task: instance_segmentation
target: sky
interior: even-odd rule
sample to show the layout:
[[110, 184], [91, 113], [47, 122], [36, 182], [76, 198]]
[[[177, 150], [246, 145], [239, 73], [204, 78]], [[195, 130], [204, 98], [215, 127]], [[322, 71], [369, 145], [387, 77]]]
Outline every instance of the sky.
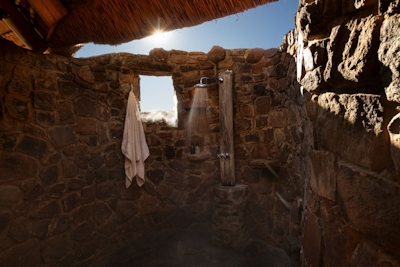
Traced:
[[[88, 57], [105, 54], [123, 52], [148, 55], [151, 50], [155, 48], [162, 48], [166, 50], [181, 50], [189, 52], [195, 51], [208, 53], [215, 44], [226, 49], [247, 48], [262, 48], [266, 49], [279, 47], [285, 34], [294, 28], [294, 16], [297, 10], [298, 4], [298, 0], [280, 0], [244, 12], [211, 21], [195, 26], [157, 34], [138, 40], [131, 41], [117, 46], [86, 44], [74, 55], [78, 58]], [[140, 76], [141, 94], [141, 111], [165, 110], [173, 110], [173, 90], [171, 77]]]

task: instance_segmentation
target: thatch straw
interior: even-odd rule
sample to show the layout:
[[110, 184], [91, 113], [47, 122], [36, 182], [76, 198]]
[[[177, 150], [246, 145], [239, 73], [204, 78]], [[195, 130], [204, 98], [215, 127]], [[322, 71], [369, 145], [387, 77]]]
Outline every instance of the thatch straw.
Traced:
[[[63, 18], [58, 27], [50, 42], [50, 46], [56, 49], [62, 47], [71, 46], [76, 44], [92, 42], [102, 44], [109, 44], [114, 45], [129, 41], [146, 37], [152, 34], [158, 29], [166, 31], [188, 27], [200, 24], [204, 22], [242, 12], [249, 9], [278, 0], [64, 0], [63, 2], [66, 6], [69, 12], [67, 16]], [[18, 44], [18, 41], [10, 35], [9, 31], [0, 21], [0, 35], [4, 38], [11, 39]], [[27, 0], [22, 0], [21, 3], [27, 5]]]

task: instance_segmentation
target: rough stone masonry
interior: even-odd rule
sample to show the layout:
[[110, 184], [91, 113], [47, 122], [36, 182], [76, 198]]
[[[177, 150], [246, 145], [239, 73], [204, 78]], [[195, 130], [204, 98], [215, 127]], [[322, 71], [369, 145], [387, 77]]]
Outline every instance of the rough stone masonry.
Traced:
[[297, 47], [297, 75], [305, 94], [307, 115], [312, 124], [314, 141], [313, 148], [308, 155], [311, 165], [311, 176], [307, 187], [306, 200], [307, 206], [303, 232], [305, 266], [400, 266], [400, 238], [398, 234], [399, 208], [400, 198], [399, 147], [398, 106], [400, 101], [399, 72], [399, 1], [368, 0], [360, 1], [307, 1], [301, 0], [296, 19], [296, 29], [293, 33], [300, 42]]
[[[55, 55], [40, 55], [20, 49], [2, 39], [0, 57], [0, 261], [8, 266], [55, 266], [84, 266], [103, 255], [149, 232], [169, 228], [210, 228], [213, 214], [212, 187], [220, 181], [218, 157], [212, 156], [196, 161], [187, 156], [190, 151], [186, 141], [185, 125], [195, 85], [202, 76], [213, 77], [228, 69], [234, 71], [234, 130], [236, 178], [238, 183], [248, 186], [248, 205], [246, 211], [248, 238], [256, 237], [282, 247], [286, 240], [299, 239], [301, 234], [300, 218], [303, 181], [302, 177], [304, 152], [304, 112], [295, 73], [295, 60], [285, 49], [292, 46], [285, 42], [281, 49], [240, 49], [228, 50], [215, 46], [208, 53], [155, 49], [148, 55], [136, 55], [120, 53], [84, 59], [69, 58]], [[170, 76], [178, 99], [178, 125], [175, 129], [163, 122], [145, 123], [144, 128], [151, 155], [146, 161], [146, 182], [142, 188], [135, 186], [125, 189], [123, 161], [120, 149], [128, 94], [132, 84], [138, 99], [140, 95], [139, 75]], [[215, 156], [219, 151], [219, 120], [217, 83], [209, 83], [208, 88], [209, 104], [207, 108], [208, 136], [203, 137], [202, 149]], [[290, 204], [287, 208], [276, 196], [277, 192]], [[273, 176], [266, 163], [271, 163], [277, 171]]]
[[[304, 266], [399, 266], [400, 242], [398, 222], [400, 218], [399, 175], [399, 60], [398, 56], [400, 3], [396, 0], [324, 1], [301, 0], [296, 18], [296, 29], [288, 33], [279, 49], [226, 49], [214, 46], [208, 53], [155, 49], [148, 55], [114, 54], [84, 59], [77, 59], [54, 55], [39, 55], [21, 49], [1, 39], [0, 46], [0, 261], [6, 266], [56, 266], [84, 266], [108, 252], [149, 232], [167, 228], [209, 228], [212, 220], [212, 189], [220, 180], [218, 159], [212, 156], [194, 160], [188, 157], [185, 126], [195, 85], [201, 76], [216, 77], [221, 71], [232, 70], [234, 74], [234, 132], [236, 177], [239, 183], [248, 186], [248, 203], [245, 209], [248, 238], [257, 237], [298, 256], [292, 246], [302, 236]], [[178, 99], [178, 126], [174, 128], [162, 122], [144, 124], [151, 155], [146, 162], [146, 182], [144, 187], [124, 188], [124, 176], [120, 146], [127, 95], [132, 85], [136, 94], [140, 97], [140, 75], [170, 76]], [[203, 137], [203, 149], [213, 156], [219, 152], [219, 115], [217, 82], [208, 85], [209, 105], [207, 109], [208, 135]]]

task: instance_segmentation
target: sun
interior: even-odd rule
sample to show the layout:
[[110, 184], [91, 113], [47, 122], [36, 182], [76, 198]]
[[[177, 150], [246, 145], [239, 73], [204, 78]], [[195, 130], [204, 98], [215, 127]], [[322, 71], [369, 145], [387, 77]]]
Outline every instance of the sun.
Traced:
[[158, 43], [163, 43], [165, 41], [166, 37], [164, 32], [160, 30], [156, 30], [150, 37], [149, 35], [149, 39], [153, 42]]

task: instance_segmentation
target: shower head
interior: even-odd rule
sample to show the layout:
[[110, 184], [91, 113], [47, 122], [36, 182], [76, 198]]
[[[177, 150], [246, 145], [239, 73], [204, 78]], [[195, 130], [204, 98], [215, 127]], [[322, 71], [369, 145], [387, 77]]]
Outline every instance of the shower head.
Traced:
[[219, 80], [217, 81], [221, 82], [224, 80], [220, 77], [218, 78], [202, 77], [200, 79], [200, 83], [195, 85], [196, 88], [206, 88], [207, 86], [208, 85], [204, 83], [203, 80]]
[[197, 88], [206, 88], [207, 86], [207, 84], [201, 83], [197, 84], [194, 86]]
[[204, 78], [205, 79], [209, 79], [207, 77], [203, 77], [201, 78], [200, 79], [200, 83], [195, 85], [196, 88], [206, 88], [207, 86], [207, 84], [203, 83]]

